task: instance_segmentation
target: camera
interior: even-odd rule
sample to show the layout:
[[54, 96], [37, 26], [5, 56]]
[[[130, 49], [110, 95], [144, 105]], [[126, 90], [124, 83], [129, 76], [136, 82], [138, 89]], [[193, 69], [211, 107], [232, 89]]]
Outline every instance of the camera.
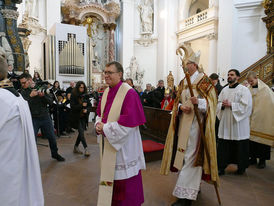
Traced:
[[48, 81], [43, 81], [39, 82], [36, 82], [35, 86], [32, 88], [36, 90], [44, 93], [47, 94], [53, 93], [53, 92], [52, 88], [48, 88], [48, 83], [49, 85]]

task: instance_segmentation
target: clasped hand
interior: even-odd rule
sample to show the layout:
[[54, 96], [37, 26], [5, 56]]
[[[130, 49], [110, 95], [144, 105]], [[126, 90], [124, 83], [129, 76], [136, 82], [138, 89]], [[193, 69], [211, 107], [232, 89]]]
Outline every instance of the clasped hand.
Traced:
[[222, 106], [227, 107], [231, 107], [231, 102], [227, 101], [229, 100], [225, 100], [222, 102]]
[[[183, 113], [189, 114], [191, 112], [192, 108], [188, 106], [185, 106], [181, 105], [180, 108], [181, 109]], [[191, 97], [190, 100], [193, 105], [198, 104], [198, 98], [196, 97]]]
[[99, 121], [96, 125], [96, 130], [97, 134], [103, 134], [103, 131], [104, 123], [100, 122]]

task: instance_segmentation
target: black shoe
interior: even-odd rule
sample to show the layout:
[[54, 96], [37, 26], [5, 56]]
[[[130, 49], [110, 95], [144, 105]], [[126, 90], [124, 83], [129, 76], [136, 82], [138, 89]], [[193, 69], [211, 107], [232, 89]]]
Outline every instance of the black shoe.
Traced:
[[225, 174], [225, 171], [223, 170], [219, 170], [218, 172], [219, 176], [221, 176]]
[[253, 165], [257, 164], [257, 159], [256, 158], [252, 158], [250, 159], [249, 160], [249, 165]]
[[171, 205], [172, 206], [191, 206], [192, 202], [192, 200], [184, 199], [178, 199], [176, 202]]
[[266, 167], [266, 163], [265, 160], [261, 159], [260, 159], [258, 164], [257, 167], [258, 169], [262, 169]]
[[60, 162], [65, 161], [65, 157], [64, 159], [61, 155], [57, 154], [56, 155], [52, 155], [52, 158], [55, 159]]
[[184, 206], [184, 199], [182, 199], [178, 198], [176, 202], [175, 202], [170, 206]]
[[186, 199], [185, 198], [185, 202], [184, 206], [191, 206], [192, 202], [192, 200]]

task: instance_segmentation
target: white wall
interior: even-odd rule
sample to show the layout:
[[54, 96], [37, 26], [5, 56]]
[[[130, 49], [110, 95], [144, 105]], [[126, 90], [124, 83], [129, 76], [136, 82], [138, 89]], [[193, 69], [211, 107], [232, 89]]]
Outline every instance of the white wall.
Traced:
[[60, 23], [61, 21], [61, 0], [46, 0], [46, 28], [48, 32], [55, 23]]
[[135, 44], [134, 49], [135, 56], [138, 63], [139, 63], [139, 67], [140, 69], [145, 71], [144, 75], [142, 88], [145, 88], [145, 86], [147, 83], [151, 83], [155, 87], [158, 81], [157, 76], [157, 66], [156, 68], [157, 62], [157, 42], [155, 42], [147, 47], [137, 44]]
[[235, 4], [237, 18], [237, 22], [235, 22], [235, 31], [236, 35], [234, 37], [234, 51], [232, 57], [233, 58], [232, 65], [233, 68], [238, 68], [241, 72], [248, 67], [253, 64], [261, 58], [266, 55], [267, 49], [266, 42], [266, 38], [267, 32], [265, 24], [261, 19], [264, 15], [264, 10], [259, 1], [248, 1], [255, 4], [248, 6], [248, 4], [244, 4], [243, 1], [239, 1], [239, 2]]
[[209, 55], [209, 41], [207, 39], [203, 38], [189, 42], [191, 43], [191, 46], [194, 52], [196, 52], [200, 51], [201, 53], [199, 65], [202, 65], [204, 69], [204, 72], [209, 75], [208, 72]]
[[261, 1], [255, 0], [233, 0], [235, 1], [219, 0], [219, 19], [218, 42], [217, 69], [221, 76], [226, 79], [227, 71], [232, 68], [239, 69], [237, 70], [242, 71], [249, 66], [257, 61], [266, 54], [266, 33], [265, 25], [261, 19], [264, 15], [263, 14], [263, 9], [261, 5]]

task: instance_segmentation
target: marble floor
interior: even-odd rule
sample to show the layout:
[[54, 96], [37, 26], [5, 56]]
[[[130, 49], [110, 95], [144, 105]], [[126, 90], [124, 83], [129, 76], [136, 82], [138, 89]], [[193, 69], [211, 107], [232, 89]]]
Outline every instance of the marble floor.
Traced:
[[[89, 149], [91, 153], [90, 157], [86, 158], [82, 155], [76, 155], [72, 152], [77, 132], [71, 134], [67, 137], [62, 137], [57, 139], [60, 154], [66, 158], [66, 162], [58, 162], [50, 158], [49, 148], [44, 146], [38, 145], [40, 163], [42, 174], [42, 178], [45, 200], [45, 206], [96, 206], [98, 189], [99, 175], [99, 148], [96, 142], [96, 137], [92, 126], [90, 126], [86, 134]], [[232, 164], [227, 170], [227, 174], [221, 177], [221, 185], [219, 190], [223, 206], [269, 206], [274, 205], [274, 155], [272, 150], [272, 160], [267, 162], [267, 167], [261, 170], [253, 166], [249, 167], [245, 175], [241, 176], [236, 176], [231, 173], [237, 169]], [[177, 199], [172, 196], [172, 191], [178, 175], [173, 173], [168, 176], [159, 175], [160, 161], [147, 163], [147, 169], [142, 172], [143, 182], [144, 186], [145, 202], [142, 206], [168, 206]], [[201, 192], [198, 197], [197, 201], [192, 204], [194, 206], [218, 206], [216, 195], [213, 186], [202, 181]], [[47, 144], [47, 140], [41, 139], [37, 140], [41, 144]]]

